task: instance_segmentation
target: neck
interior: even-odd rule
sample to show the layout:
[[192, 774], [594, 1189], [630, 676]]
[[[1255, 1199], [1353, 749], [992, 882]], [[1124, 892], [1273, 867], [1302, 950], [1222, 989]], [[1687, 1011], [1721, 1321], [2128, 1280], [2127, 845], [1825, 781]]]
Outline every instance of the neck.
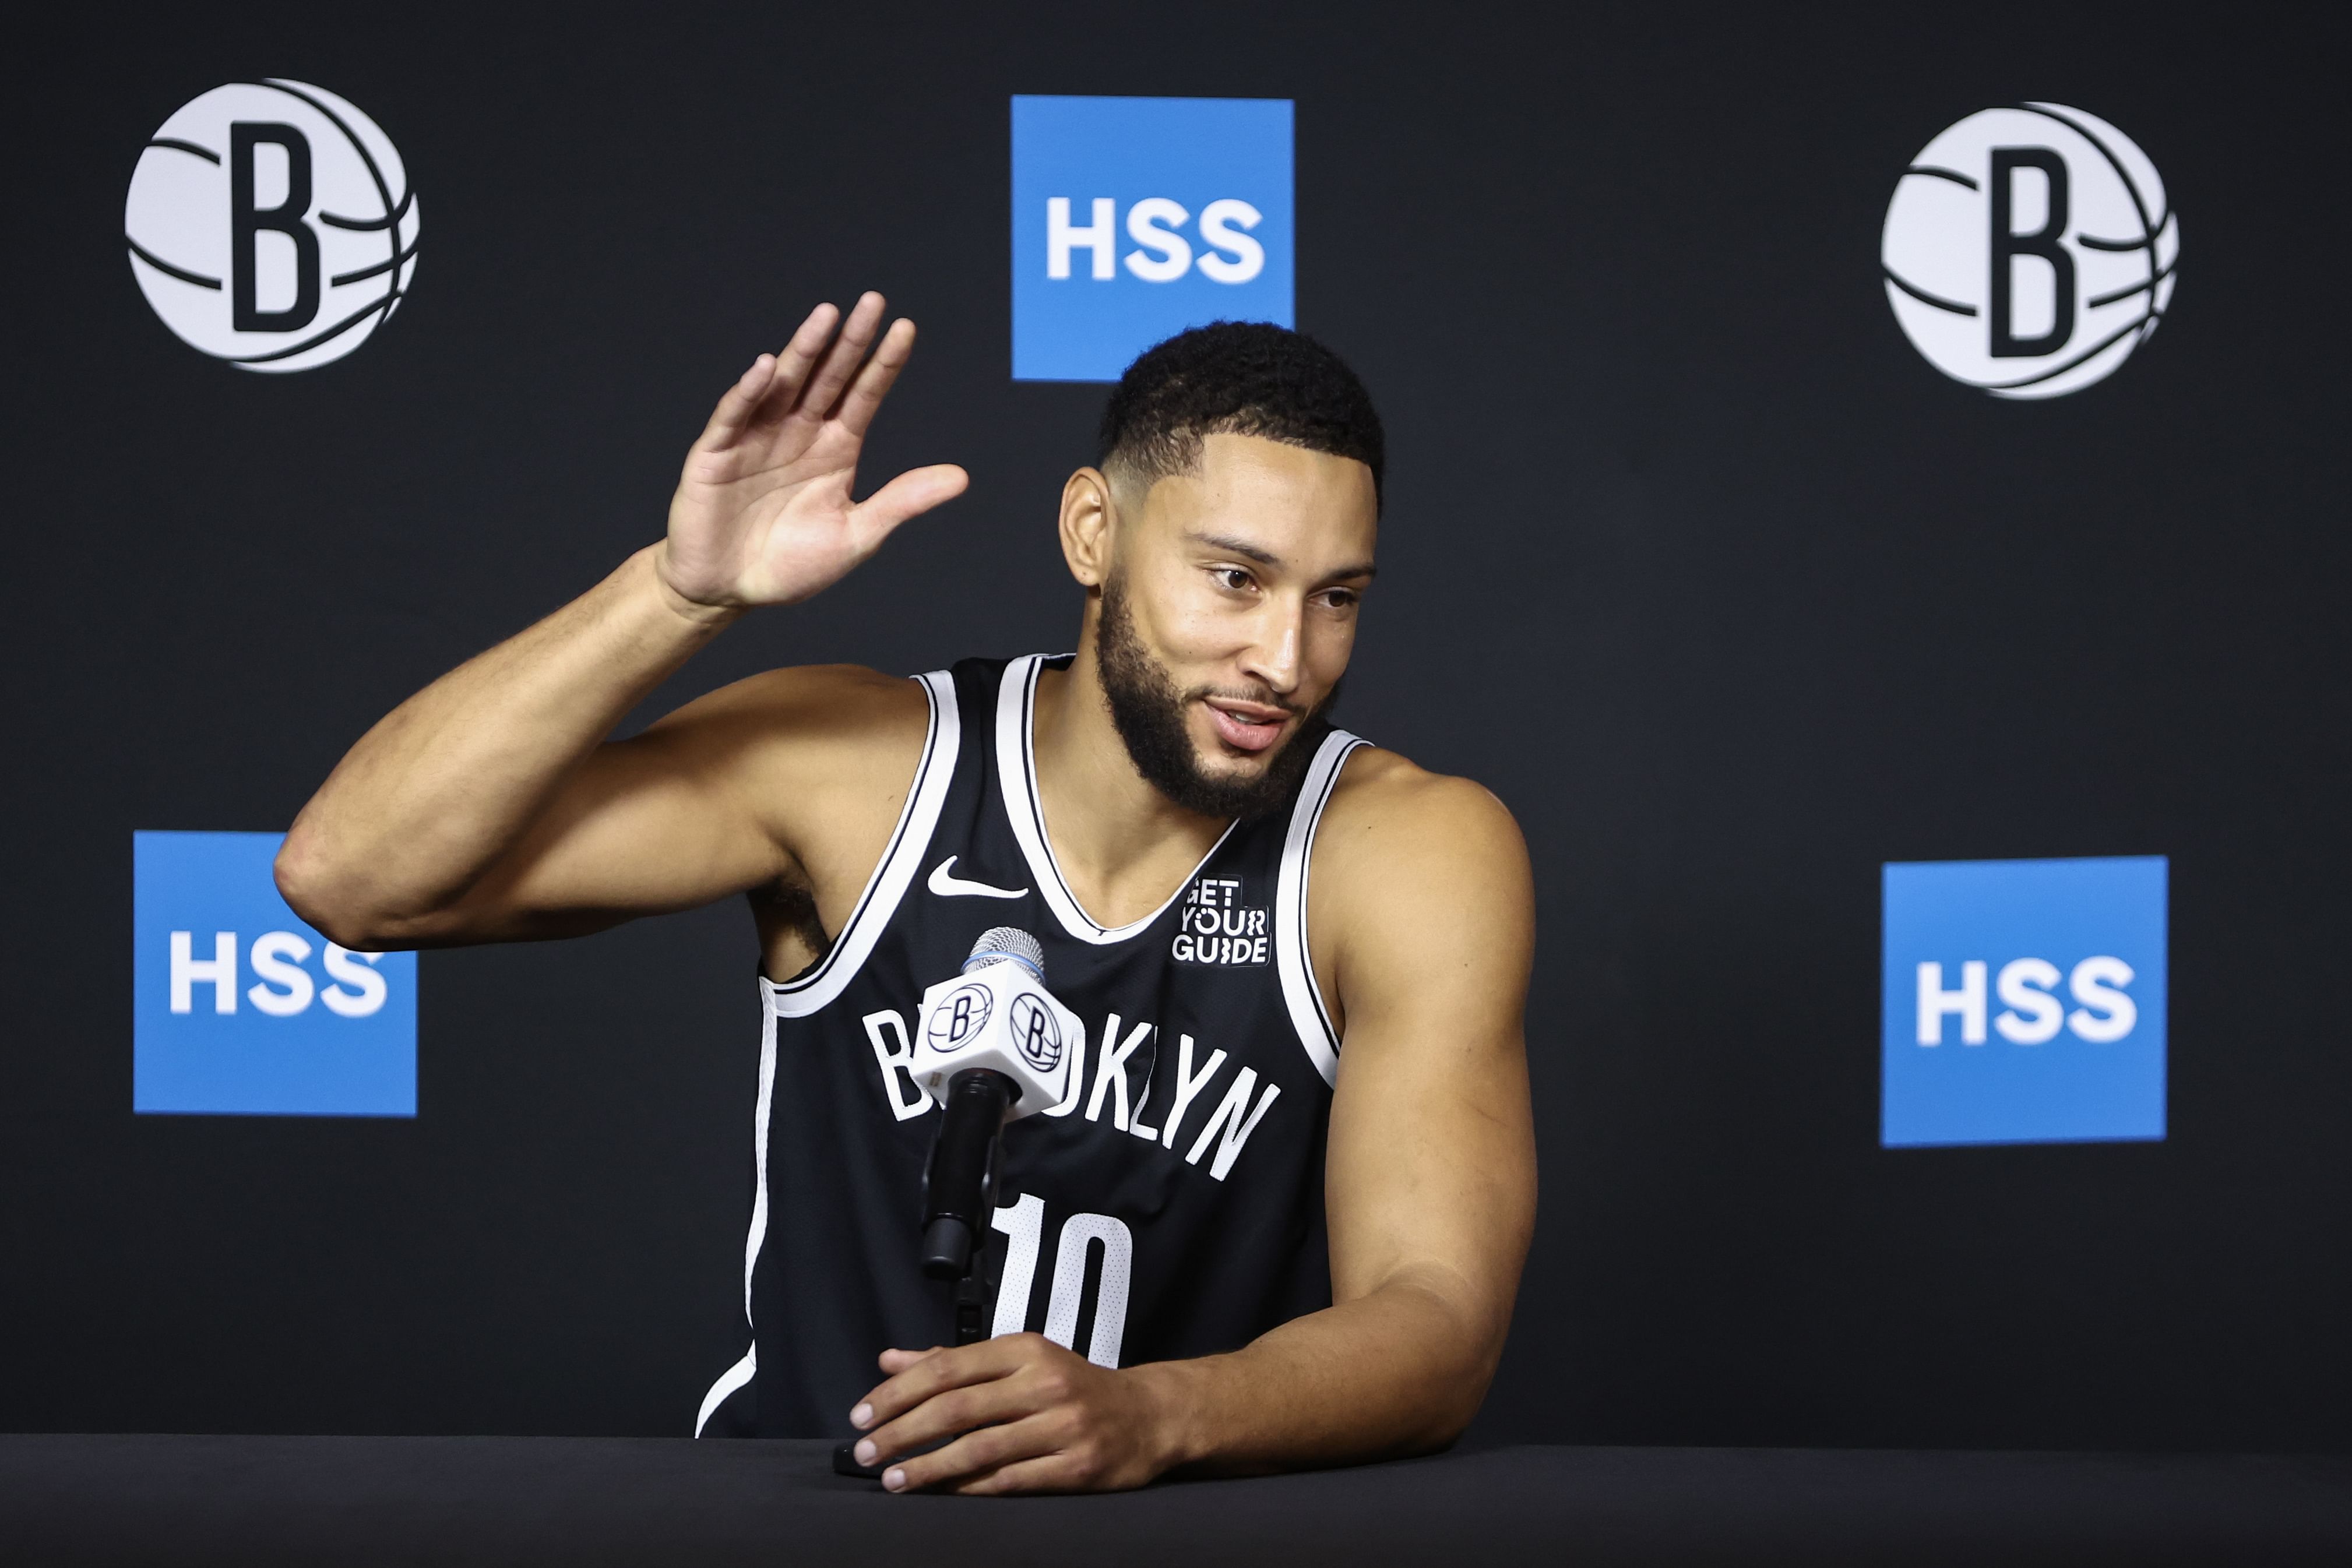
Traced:
[[1089, 613], [1077, 654], [1067, 672], [1044, 671], [1036, 689], [1032, 746], [1046, 834], [1071, 893], [1097, 924], [1113, 928], [1146, 916], [1173, 895], [1229, 825], [1185, 810], [1168, 800], [1138, 772], [1110, 716], [1094, 651], [1094, 616]]

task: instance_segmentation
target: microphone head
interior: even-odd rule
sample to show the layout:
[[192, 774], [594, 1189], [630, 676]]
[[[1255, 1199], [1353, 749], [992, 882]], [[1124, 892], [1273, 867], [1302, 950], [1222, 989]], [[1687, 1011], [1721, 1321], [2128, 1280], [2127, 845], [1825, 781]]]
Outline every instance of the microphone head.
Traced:
[[1019, 963], [1042, 983], [1044, 956], [1041, 946], [1032, 935], [1015, 927], [999, 926], [988, 930], [978, 938], [962, 967], [965, 974], [997, 962], [1012, 961]]

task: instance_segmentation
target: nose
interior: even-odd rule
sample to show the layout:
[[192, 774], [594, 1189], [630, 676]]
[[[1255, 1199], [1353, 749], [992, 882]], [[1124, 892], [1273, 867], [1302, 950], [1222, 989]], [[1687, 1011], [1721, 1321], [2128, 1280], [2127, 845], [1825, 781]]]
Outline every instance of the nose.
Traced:
[[1270, 596], [1263, 611], [1257, 636], [1244, 657], [1244, 673], [1271, 688], [1277, 695], [1286, 698], [1297, 690], [1300, 683], [1303, 661], [1302, 640], [1305, 614], [1304, 601], [1286, 596]]

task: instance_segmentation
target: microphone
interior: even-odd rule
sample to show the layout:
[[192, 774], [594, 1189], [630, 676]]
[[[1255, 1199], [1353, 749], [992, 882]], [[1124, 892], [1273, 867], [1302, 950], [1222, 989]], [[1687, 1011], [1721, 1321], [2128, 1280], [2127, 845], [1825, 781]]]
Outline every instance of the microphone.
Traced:
[[[944, 1111], [926, 1166], [920, 1261], [925, 1275], [954, 1282], [955, 1343], [974, 1344], [988, 1336], [990, 1312], [988, 1283], [972, 1273], [977, 1248], [995, 1204], [1000, 1134], [1008, 1122], [1057, 1105], [1066, 1095], [1072, 1071], [1066, 1047], [1081, 1038], [1083, 1025], [1043, 985], [1044, 956], [1035, 937], [1015, 927], [990, 928], [976, 941], [959, 976], [929, 988], [922, 999], [908, 1070]], [[856, 1462], [854, 1442], [837, 1445], [832, 1460], [836, 1473], [875, 1479], [882, 1472]]]
[[986, 931], [975, 943], [959, 976], [932, 986], [923, 997], [909, 1071], [942, 1106], [943, 1113], [927, 1166], [920, 1261], [926, 1276], [948, 1281], [965, 1278], [995, 1204], [999, 1134], [1008, 1122], [1050, 1108], [1065, 1097], [1070, 1073], [1068, 1044], [1081, 1037], [1081, 1021], [1043, 986], [1044, 953], [1033, 935], [1002, 925]]

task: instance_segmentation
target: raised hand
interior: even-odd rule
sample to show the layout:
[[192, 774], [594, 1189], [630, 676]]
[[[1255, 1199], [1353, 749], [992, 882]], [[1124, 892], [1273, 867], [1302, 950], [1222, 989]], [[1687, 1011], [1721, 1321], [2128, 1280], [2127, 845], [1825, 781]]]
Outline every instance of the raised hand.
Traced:
[[861, 563], [901, 523], [961, 494], [969, 481], [963, 469], [949, 464], [915, 469], [896, 477], [861, 503], [852, 500], [856, 466], [866, 432], [913, 347], [915, 327], [902, 318], [875, 342], [886, 308], [881, 295], [863, 295], [836, 335], [837, 308], [823, 304], [808, 316], [780, 355], [762, 354], [721, 400], [688, 456], [669, 512], [667, 538], [656, 568], [668, 589], [694, 605], [718, 610], [793, 602], [813, 596]]

